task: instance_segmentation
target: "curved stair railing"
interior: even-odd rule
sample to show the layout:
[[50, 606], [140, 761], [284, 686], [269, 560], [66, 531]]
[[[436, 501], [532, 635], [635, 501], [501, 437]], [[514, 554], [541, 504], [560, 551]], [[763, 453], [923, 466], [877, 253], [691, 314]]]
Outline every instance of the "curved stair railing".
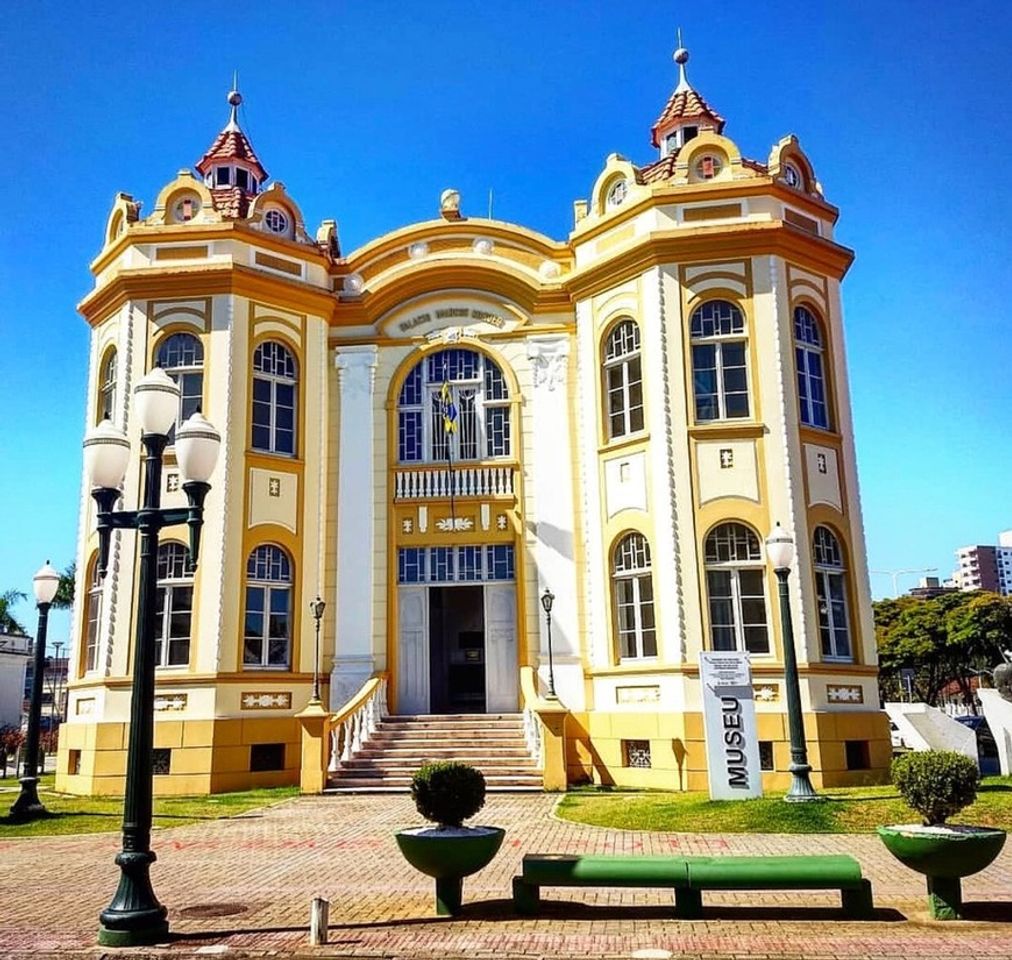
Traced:
[[387, 698], [388, 676], [387, 672], [377, 672], [337, 711], [330, 714], [325, 723], [324, 732], [325, 741], [329, 744], [327, 770], [330, 775], [335, 773], [358, 753], [376, 730], [380, 721], [387, 715]]

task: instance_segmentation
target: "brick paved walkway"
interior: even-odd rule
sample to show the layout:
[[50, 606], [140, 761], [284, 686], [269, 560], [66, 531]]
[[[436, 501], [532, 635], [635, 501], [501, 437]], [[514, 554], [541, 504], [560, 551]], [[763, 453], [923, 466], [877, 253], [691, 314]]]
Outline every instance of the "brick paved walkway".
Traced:
[[[503, 850], [489, 868], [465, 882], [465, 913], [457, 920], [433, 919], [431, 880], [414, 872], [401, 858], [392, 837], [394, 829], [419, 822], [408, 797], [346, 796], [296, 799], [245, 817], [155, 832], [154, 888], [168, 906], [175, 940], [163, 953], [174, 960], [187, 956], [343, 956], [399, 958], [564, 958], [657, 956], [855, 958], [1012, 957], [1012, 850], [1006, 850], [994, 866], [965, 883], [966, 901], [977, 901], [975, 921], [941, 924], [926, 920], [922, 880], [893, 861], [874, 836], [776, 836], [649, 834], [601, 829], [562, 822], [552, 817], [553, 798], [544, 795], [492, 796], [479, 820], [508, 828]], [[878, 919], [863, 923], [841, 921], [834, 894], [709, 895], [705, 921], [671, 920], [671, 893], [663, 890], [547, 890], [548, 904], [538, 919], [516, 919], [508, 903], [510, 881], [524, 852], [756, 853], [851, 852], [874, 883]], [[0, 841], [0, 957], [101, 955], [94, 943], [98, 914], [115, 889], [118, 834]], [[308, 907], [314, 894], [331, 899], [331, 944], [320, 948], [307, 947]]]

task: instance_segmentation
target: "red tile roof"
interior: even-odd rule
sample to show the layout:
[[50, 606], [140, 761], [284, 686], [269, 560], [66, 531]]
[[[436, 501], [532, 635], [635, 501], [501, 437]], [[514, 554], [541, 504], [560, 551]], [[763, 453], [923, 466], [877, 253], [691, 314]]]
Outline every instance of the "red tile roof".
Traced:
[[232, 160], [240, 160], [253, 167], [261, 181], [267, 179], [267, 173], [261, 164], [245, 134], [239, 129], [230, 125], [220, 132], [209, 149], [196, 165], [196, 169], [204, 176], [215, 163]]
[[708, 104], [692, 87], [685, 89], [676, 89], [671, 96], [651, 130], [653, 146], [660, 146], [658, 135], [658, 130], [674, 121], [685, 119], [694, 119], [701, 118], [710, 120], [715, 126], [717, 134], [721, 132], [726, 121], [711, 108]]
[[[642, 184], [661, 183], [674, 177], [678, 154], [677, 151], [665, 157], [636, 169], [636, 182]], [[766, 165], [758, 161], [742, 157], [741, 162], [743, 167], [751, 170], [761, 175], [768, 175], [768, 169]]]
[[231, 219], [239, 219], [247, 216], [252, 197], [249, 193], [238, 187], [222, 187], [210, 189], [214, 209], [225, 217]]

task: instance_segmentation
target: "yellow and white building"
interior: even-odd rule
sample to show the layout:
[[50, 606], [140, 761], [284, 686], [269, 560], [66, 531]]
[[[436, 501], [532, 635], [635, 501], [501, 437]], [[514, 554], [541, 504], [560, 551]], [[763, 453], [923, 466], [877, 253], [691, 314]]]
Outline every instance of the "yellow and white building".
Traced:
[[[761, 544], [777, 521], [794, 531], [798, 554], [790, 585], [806, 725], [815, 784], [842, 785], [881, 777], [890, 759], [888, 724], [878, 707], [876, 658], [848, 388], [840, 285], [854, 254], [833, 239], [836, 216], [795, 136], [778, 140], [764, 161], [749, 160], [724, 133], [724, 121], [688, 83], [679, 49], [679, 82], [651, 132], [657, 158], [642, 167], [612, 153], [561, 242], [509, 222], [467, 216], [455, 191], [445, 191], [437, 218], [404, 227], [344, 254], [333, 220], [309, 233], [296, 200], [266, 173], [238, 123], [234, 90], [230, 121], [198, 164], [165, 185], [149, 215], [125, 193], [115, 199], [81, 312], [92, 328], [87, 410], [89, 426], [108, 413], [135, 445], [123, 502], [137, 503], [141, 476], [140, 438], [131, 411], [131, 388], [155, 363], [182, 385], [181, 416], [199, 406], [224, 433], [195, 577], [186, 574], [184, 529], [162, 534], [156, 717], [156, 791], [197, 794], [301, 779], [306, 790], [322, 787], [336, 725], [367, 701], [397, 714], [526, 712], [540, 732], [546, 786], [584, 781], [699, 790], [707, 783], [697, 656], [702, 649], [750, 650], [766, 786], [784, 786], [789, 759], [776, 581]], [[74, 666], [59, 761], [58, 789], [113, 794], [123, 790], [138, 566], [135, 533], [115, 532], [108, 577], [96, 578], [95, 506], [82, 485]], [[324, 710], [310, 707], [315, 637], [310, 602], [319, 594], [327, 603], [320, 636]], [[548, 636], [539, 597], [553, 592], [552, 637], [558, 705], [546, 700]], [[185, 502], [170, 446], [164, 473], [163, 505]]]

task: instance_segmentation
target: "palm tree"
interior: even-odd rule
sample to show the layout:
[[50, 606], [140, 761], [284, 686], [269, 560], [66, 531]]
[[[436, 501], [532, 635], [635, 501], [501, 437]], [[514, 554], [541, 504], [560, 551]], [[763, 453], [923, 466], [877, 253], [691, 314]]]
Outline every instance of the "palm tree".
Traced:
[[75, 592], [76, 570], [76, 561], [69, 564], [60, 575], [59, 585], [51, 606], [55, 609], [69, 609], [73, 607]]
[[9, 590], [0, 595], [0, 632], [17, 635], [24, 635], [26, 631], [22, 625], [14, 616], [11, 610], [14, 605], [27, 599], [27, 594], [17, 590]]

